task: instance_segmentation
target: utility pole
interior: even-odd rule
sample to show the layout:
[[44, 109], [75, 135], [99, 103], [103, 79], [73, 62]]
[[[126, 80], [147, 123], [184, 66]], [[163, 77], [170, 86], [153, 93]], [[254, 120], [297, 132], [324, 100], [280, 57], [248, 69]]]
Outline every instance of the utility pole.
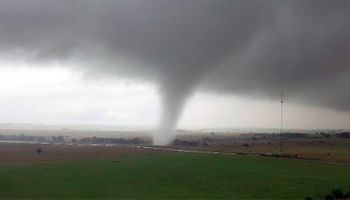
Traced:
[[283, 102], [284, 104], [283, 95], [283, 91], [281, 91], [281, 102], [280, 100], [281, 105], [281, 109], [280, 112], [281, 110], [280, 117], [280, 152], [282, 153], [283, 148], [282, 144], [282, 140], [283, 126]]

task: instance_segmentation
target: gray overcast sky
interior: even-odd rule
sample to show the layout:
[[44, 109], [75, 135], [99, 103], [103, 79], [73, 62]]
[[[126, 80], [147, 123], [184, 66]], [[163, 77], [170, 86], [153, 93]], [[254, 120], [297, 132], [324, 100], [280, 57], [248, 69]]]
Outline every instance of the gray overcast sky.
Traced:
[[350, 1], [251, 1], [171, 0], [167, 1], [155, 0], [81, 1], [5, 0], [0, 2], [0, 89], [0, 121], [5, 122], [81, 123], [141, 125], [156, 125], [159, 120], [164, 129], [173, 129], [179, 120], [180, 126], [203, 127], [235, 126], [262, 127], [278, 127], [279, 97], [282, 88], [286, 93], [286, 126], [290, 128], [350, 128], [350, 94], [347, 89], [350, 84], [350, 25]]
[[[135, 83], [127, 81], [106, 81], [87, 80], [79, 73], [60, 68], [47, 69], [23, 67], [19, 68], [8, 67], [0, 69], [0, 122], [35, 123], [57, 124], [68, 125], [73, 124], [118, 125], [134, 127], [146, 126], [155, 127], [161, 112], [159, 95], [154, 84], [145, 83]], [[179, 122], [179, 128], [209, 128], [232, 127], [275, 128], [279, 128], [280, 105], [278, 100], [259, 99], [234, 95], [219, 95], [199, 92], [190, 99]], [[330, 109], [313, 106], [294, 104], [287, 101], [285, 105], [285, 127], [293, 129], [317, 129], [340, 128], [349, 128], [350, 113], [346, 112], [341, 112]]]

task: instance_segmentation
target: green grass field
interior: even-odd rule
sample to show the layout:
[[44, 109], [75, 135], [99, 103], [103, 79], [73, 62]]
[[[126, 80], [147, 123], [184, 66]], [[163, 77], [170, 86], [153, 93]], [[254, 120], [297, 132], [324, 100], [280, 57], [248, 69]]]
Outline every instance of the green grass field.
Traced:
[[334, 188], [341, 188], [345, 190], [350, 190], [350, 166], [344, 166], [269, 158], [215, 155], [171, 154], [167, 155], [152, 155], [124, 156], [109, 160], [73, 161], [30, 164], [12, 164], [0, 165], [0, 199], [17, 198], [173, 198], [177, 199], [194, 198], [211, 199], [215, 198], [236, 199], [303, 199], [309, 195], [315, 198], [322, 198]]

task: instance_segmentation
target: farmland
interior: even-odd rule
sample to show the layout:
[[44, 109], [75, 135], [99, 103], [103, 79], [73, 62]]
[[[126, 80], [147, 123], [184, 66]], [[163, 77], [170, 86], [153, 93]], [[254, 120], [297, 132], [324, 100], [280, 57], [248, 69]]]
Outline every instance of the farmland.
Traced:
[[[33, 162], [26, 160], [13, 160], [0, 164], [0, 198], [133, 198], [193, 198], [258, 199], [304, 199], [307, 195], [316, 198], [322, 198], [333, 189], [338, 188], [345, 190], [350, 190], [350, 166], [344, 165], [324, 164], [315, 162], [290, 160], [274, 158], [246, 156], [210, 155], [187, 153], [172, 153], [153, 150], [137, 149], [132, 150], [126, 147], [121, 147], [117, 150], [109, 147], [104, 147], [113, 153], [101, 153], [92, 157], [84, 157], [89, 147], [76, 147], [72, 152], [77, 152], [81, 151], [84, 159], [76, 159], [79, 157], [72, 157], [56, 162], [52, 160], [36, 160], [32, 158]], [[49, 150], [54, 155], [64, 150], [65, 146], [55, 146], [56, 150]], [[25, 150], [35, 146], [26, 145]], [[17, 145], [18, 154], [23, 153]], [[45, 155], [45, 148], [43, 153], [39, 156]]]

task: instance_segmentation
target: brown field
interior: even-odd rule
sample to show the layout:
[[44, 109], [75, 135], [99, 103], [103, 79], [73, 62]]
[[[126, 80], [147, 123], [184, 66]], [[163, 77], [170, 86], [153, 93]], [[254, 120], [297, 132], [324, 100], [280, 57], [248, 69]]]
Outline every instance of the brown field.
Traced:
[[[182, 133], [177, 139], [189, 141], [200, 141], [199, 146], [179, 145], [169, 145], [162, 148], [193, 150], [242, 153], [257, 154], [281, 154], [286, 155], [286, 157], [344, 163], [350, 163], [350, 139], [342, 138], [317, 138], [313, 137], [307, 138], [284, 138], [282, 141], [282, 146], [280, 146], [280, 141], [278, 137], [272, 137], [271, 135], [261, 136], [246, 134], [243, 135], [221, 134], [214, 135], [206, 134]], [[152, 149], [146, 149], [124, 146], [94, 146], [39, 144], [20, 144], [0, 143], [0, 163], [23, 162], [53, 161], [66, 160], [89, 159], [95, 159], [112, 158], [121, 155], [150, 154], [164, 154], [171, 153], [171, 151], [167, 151]], [[37, 148], [41, 148], [44, 152], [40, 154], [36, 152]], [[203, 142], [207, 142], [207, 146], [203, 146]], [[205, 138], [211, 141], [202, 140]]]
[[[125, 155], [146, 154], [144, 155], [156, 154], [160, 154], [171, 153], [165, 151], [149, 149], [141, 149], [123, 146], [95, 146], [61, 145], [57, 145], [25, 144], [18, 144], [0, 143], [0, 163], [32, 162], [62, 161], [65, 160], [76, 160], [97, 159], [112, 158], [116, 156]], [[40, 154], [36, 153], [37, 148], [40, 148], [44, 151]]]
[[[222, 135], [218, 136], [207, 136], [214, 140], [206, 143], [210, 146], [198, 145], [200, 146], [171, 146], [172, 148], [209, 151], [228, 152], [242, 153], [261, 154], [272, 154], [281, 153], [295, 158], [317, 160], [333, 162], [350, 163], [350, 139], [342, 138], [307, 138], [283, 139], [280, 147], [280, 140], [275, 137], [255, 137], [250, 135], [234, 136], [225, 136]], [[180, 136], [179, 138], [187, 140], [194, 140], [199, 141], [206, 137], [200, 136]]]

